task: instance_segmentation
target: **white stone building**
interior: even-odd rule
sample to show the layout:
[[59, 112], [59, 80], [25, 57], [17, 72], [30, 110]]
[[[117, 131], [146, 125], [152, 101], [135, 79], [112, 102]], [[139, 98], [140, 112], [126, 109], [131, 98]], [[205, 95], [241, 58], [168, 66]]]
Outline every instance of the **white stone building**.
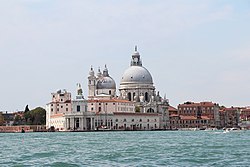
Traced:
[[71, 113], [72, 110], [71, 105], [72, 105], [71, 100], [71, 93], [70, 93], [65, 90], [60, 90], [55, 93], [52, 93], [52, 98], [51, 102], [46, 105], [46, 128], [48, 129], [52, 127], [53, 127], [58, 130], [65, 130], [65, 114]]
[[[119, 96], [116, 95], [116, 84], [113, 78], [109, 74], [106, 64], [102, 73], [99, 67], [97, 74], [96, 75], [92, 67], [91, 67], [88, 78], [88, 100], [84, 99], [80, 85], [78, 87], [76, 100], [71, 100], [67, 94], [61, 95], [63, 92], [59, 92], [53, 95], [52, 103], [49, 103], [46, 108], [47, 112], [47, 127], [53, 126], [58, 129], [63, 130], [68, 130], [89, 131], [98, 129], [99, 130], [103, 128], [113, 130], [144, 130], [165, 129], [169, 127], [168, 101], [166, 98], [162, 99], [159, 94], [159, 92], [156, 94], [152, 76], [146, 68], [142, 66], [142, 61], [136, 46], [135, 51], [132, 55], [131, 65], [124, 73], [122, 77], [119, 89]], [[70, 104], [66, 103], [64, 102], [69, 102]], [[57, 97], [56, 100], [53, 98]], [[60, 98], [65, 97], [66, 99]]]
[[[95, 126], [107, 126], [112, 129], [138, 129], [142, 130], [157, 129], [163, 129], [168, 128], [169, 119], [168, 108], [168, 101], [166, 98], [162, 99], [159, 94], [159, 92], [156, 94], [152, 76], [146, 68], [142, 66], [142, 61], [139, 53], [136, 46], [135, 51], [132, 55], [130, 66], [124, 73], [121, 80], [119, 90], [119, 96], [116, 95], [116, 85], [114, 80], [109, 74], [106, 64], [102, 74], [99, 67], [96, 77], [92, 66], [89, 73], [88, 84], [89, 91], [88, 111], [96, 113]], [[130, 117], [133, 122], [129, 123], [125, 123], [120, 121], [116, 122], [115, 120], [121, 120], [126, 117]], [[149, 123], [136, 122], [139, 120], [152, 120], [156, 120], [153, 126]], [[140, 125], [140, 128], [134, 127], [134, 125]]]

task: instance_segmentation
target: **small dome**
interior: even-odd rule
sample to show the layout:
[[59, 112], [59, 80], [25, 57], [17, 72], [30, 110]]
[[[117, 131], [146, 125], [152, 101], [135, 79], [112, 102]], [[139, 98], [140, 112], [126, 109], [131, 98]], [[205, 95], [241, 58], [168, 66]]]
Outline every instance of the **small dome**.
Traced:
[[101, 77], [97, 82], [97, 89], [116, 89], [116, 84], [114, 80], [109, 76], [105, 76], [107, 77]]
[[94, 71], [92, 65], [91, 68], [89, 72], [90, 77], [91, 76], [94, 76]]
[[130, 66], [124, 73], [122, 78], [121, 81], [121, 85], [126, 84], [153, 84], [153, 80], [151, 75], [150, 73], [145, 67], [141, 66]]

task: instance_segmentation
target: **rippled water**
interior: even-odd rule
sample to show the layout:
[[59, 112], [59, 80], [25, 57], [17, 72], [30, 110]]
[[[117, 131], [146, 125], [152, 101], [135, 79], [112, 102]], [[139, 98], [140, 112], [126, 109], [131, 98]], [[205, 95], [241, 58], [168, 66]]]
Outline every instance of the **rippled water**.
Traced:
[[0, 134], [0, 139], [1, 143], [0, 148], [1, 155], [0, 160], [0, 166], [88, 166], [250, 166], [250, 131], [244, 131], [228, 133], [218, 132], [196, 131], [143, 131], [131, 132], [125, 131], [123, 132], [93, 132], [71, 133], [18, 133]]

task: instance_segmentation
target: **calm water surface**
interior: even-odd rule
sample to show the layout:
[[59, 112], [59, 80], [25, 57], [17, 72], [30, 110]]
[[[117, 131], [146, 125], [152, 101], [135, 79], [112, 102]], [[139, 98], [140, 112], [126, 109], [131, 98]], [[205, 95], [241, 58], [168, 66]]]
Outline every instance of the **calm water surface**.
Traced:
[[225, 133], [221, 132], [195, 131], [146, 131], [142, 132], [95, 132], [73, 133], [10, 133], [8, 134], [0, 133], [0, 154], [0, 166], [88, 166], [165, 166], [250, 166], [250, 131], [245, 131]]

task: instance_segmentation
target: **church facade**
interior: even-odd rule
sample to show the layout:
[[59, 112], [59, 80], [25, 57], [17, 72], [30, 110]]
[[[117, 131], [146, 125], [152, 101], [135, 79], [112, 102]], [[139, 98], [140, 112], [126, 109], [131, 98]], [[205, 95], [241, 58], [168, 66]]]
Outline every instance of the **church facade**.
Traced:
[[[93, 68], [90, 69], [88, 79], [88, 95], [86, 100], [82, 95], [82, 90], [80, 86], [78, 87], [76, 100], [71, 100], [71, 110], [67, 112], [62, 112], [63, 118], [60, 119], [65, 121], [59, 129], [68, 130], [77, 130], [81, 131], [98, 130], [146, 130], [167, 129], [169, 126], [169, 115], [168, 110], [169, 104], [167, 99], [160, 96], [159, 93], [156, 93], [153, 81], [153, 78], [150, 73], [142, 64], [141, 57], [135, 46], [135, 50], [132, 56], [130, 65], [122, 76], [117, 95], [117, 89], [115, 80], [110, 75], [106, 65], [101, 73], [100, 67], [96, 74]], [[46, 111], [51, 113], [47, 113], [49, 123], [54, 114], [50, 111]], [[47, 126], [54, 126], [57, 128], [55, 124], [49, 124]]]

